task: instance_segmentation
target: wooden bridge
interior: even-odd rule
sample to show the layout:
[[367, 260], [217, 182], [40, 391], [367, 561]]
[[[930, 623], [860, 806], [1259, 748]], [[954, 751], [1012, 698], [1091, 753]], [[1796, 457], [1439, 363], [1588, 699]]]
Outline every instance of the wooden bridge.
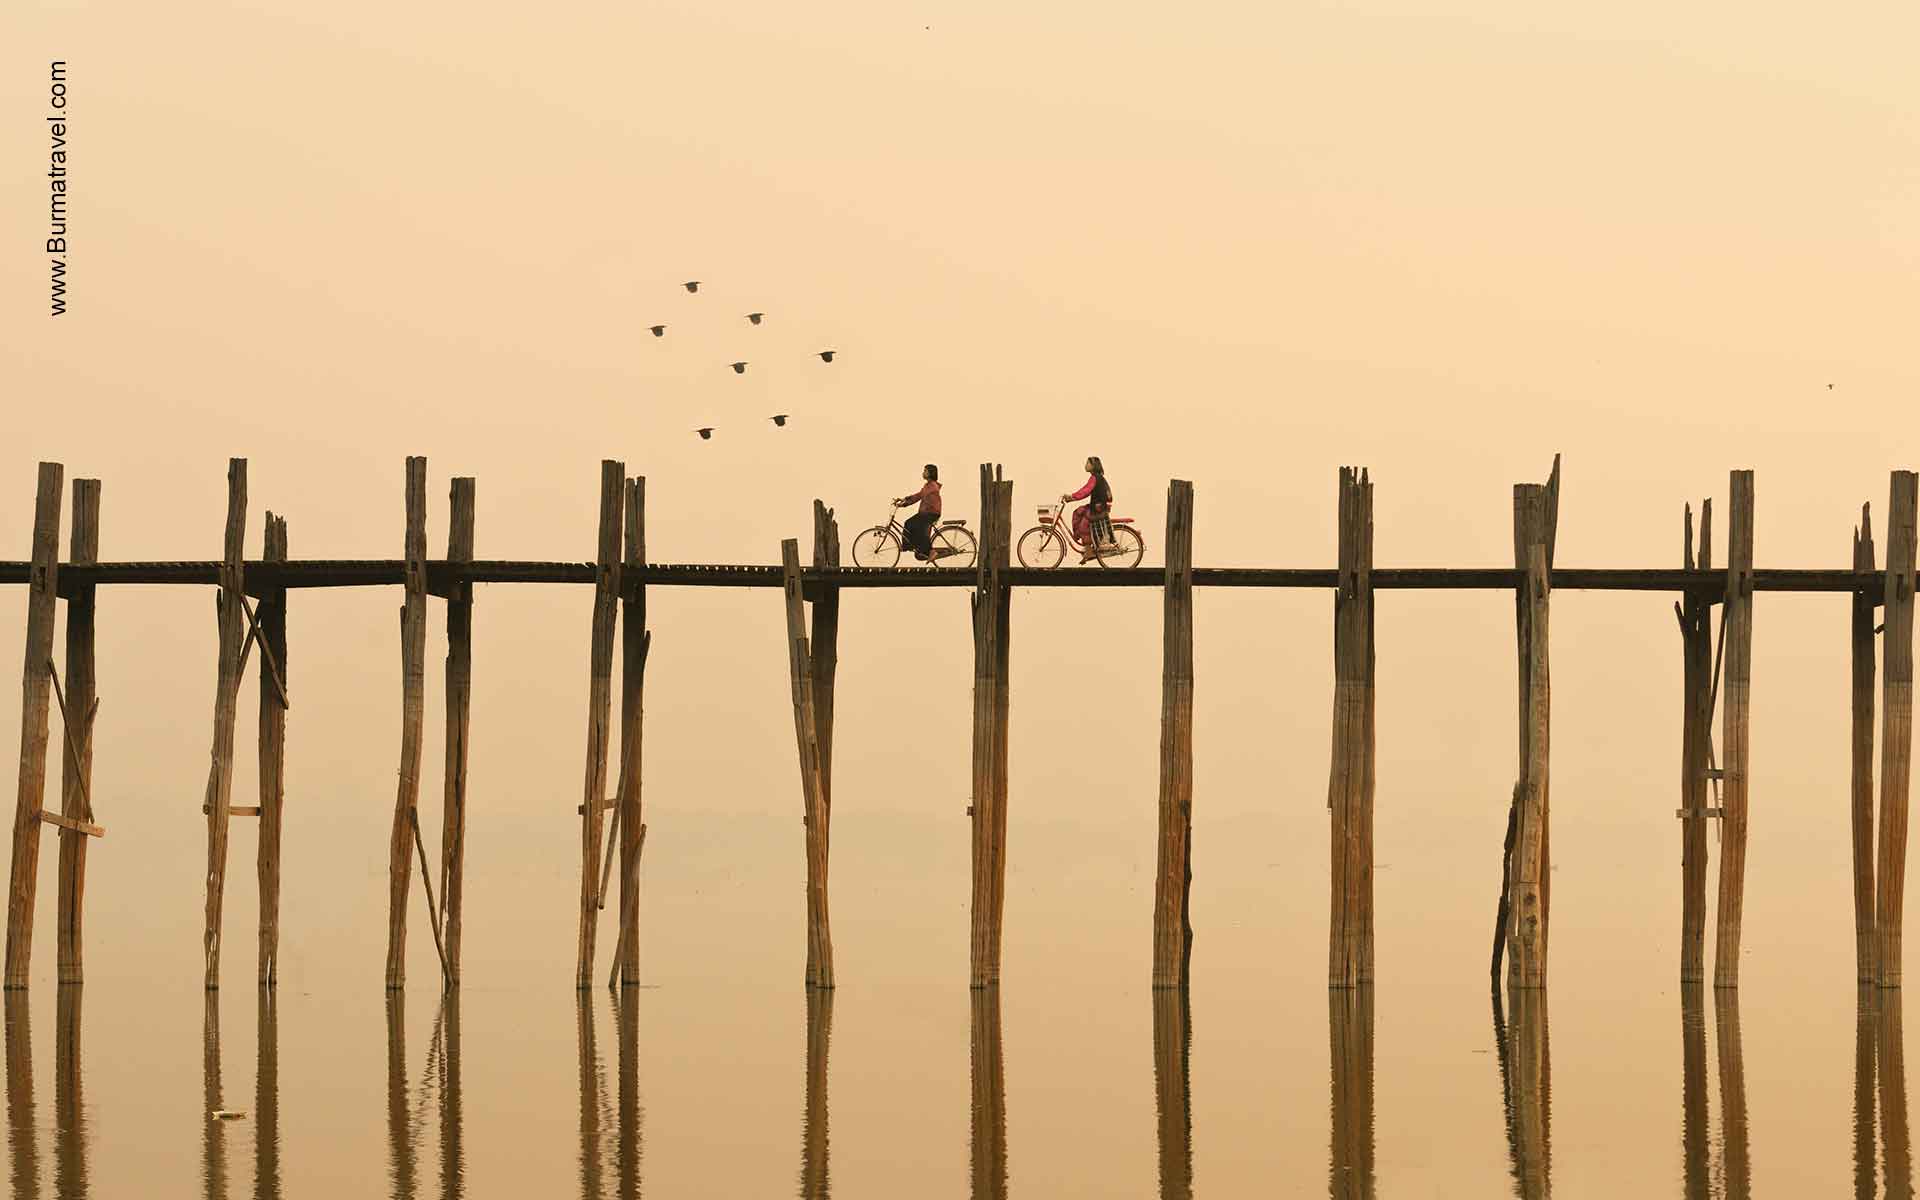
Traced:
[[[291, 706], [285, 621], [290, 594], [304, 588], [401, 586], [401, 757], [391, 844], [387, 987], [403, 987], [411, 873], [416, 860], [446, 988], [459, 982], [474, 583], [580, 584], [594, 587], [585, 763], [581, 788], [582, 854], [576, 985], [589, 986], [616, 859], [621, 873], [610, 985], [637, 985], [639, 865], [646, 831], [641, 800], [641, 698], [649, 646], [648, 587], [763, 587], [783, 590], [805, 835], [807, 986], [835, 986], [828, 897], [828, 848], [839, 594], [844, 588], [970, 588], [974, 651], [971, 985], [997, 986], [1004, 905], [1011, 593], [1021, 587], [1155, 587], [1165, 595], [1163, 701], [1152, 975], [1155, 988], [1185, 987], [1190, 956], [1193, 588], [1316, 588], [1334, 593], [1335, 691], [1329, 792], [1331, 887], [1328, 986], [1349, 989], [1373, 981], [1374, 592], [1395, 589], [1477, 589], [1512, 593], [1517, 619], [1519, 754], [1494, 939], [1493, 976], [1522, 991], [1546, 986], [1549, 919], [1550, 596], [1558, 588], [1673, 592], [1684, 666], [1682, 756], [1677, 810], [1682, 851], [1681, 980], [1705, 979], [1707, 819], [1721, 820], [1714, 984], [1737, 987], [1749, 802], [1748, 729], [1754, 592], [1844, 593], [1852, 597], [1852, 812], [1858, 980], [1898, 988], [1911, 751], [1917, 476], [1892, 472], [1886, 567], [1878, 567], [1867, 507], [1846, 569], [1755, 569], [1753, 472], [1732, 471], [1726, 566], [1713, 567], [1711, 501], [1683, 510], [1677, 567], [1586, 570], [1555, 565], [1560, 461], [1545, 483], [1514, 486], [1512, 567], [1376, 568], [1372, 560], [1372, 485], [1364, 471], [1339, 471], [1338, 564], [1329, 568], [1211, 568], [1192, 565], [1193, 485], [1170, 482], [1164, 567], [1033, 569], [1011, 563], [1012, 486], [992, 464], [980, 467], [982, 552], [972, 568], [843, 568], [833, 512], [815, 501], [811, 562], [801, 564], [798, 540], [783, 541], [780, 565], [651, 564], [645, 552], [645, 482], [612, 460], [602, 463], [595, 562], [476, 560], [473, 479], [452, 480], [447, 555], [427, 558], [426, 460], [407, 459], [403, 557], [359, 560], [291, 559], [285, 519], [267, 512], [262, 558], [246, 559], [247, 461], [230, 460], [223, 557], [161, 562], [98, 562], [100, 482], [74, 480], [69, 558], [59, 559], [64, 468], [40, 464], [30, 559], [0, 563], [0, 583], [28, 587], [19, 786], [13, 834], [4, 987], [27, 986], [42, 826], [59, 836], [58, 972], [61, 983], [80, 983], [87, 839], [106, 835], [89, 796], [95, 719], [94, 596], [105, 585], [192, 585], [218, 588], [219, 644], [210, 771], [202, 807], [208, 823], [204, 983], [218, 987], [230, 819], [260, 819], [258, 983], [276, 982], [285, 728]], [[445, 600], [448, 635], [443, 819], [436, 892], [418, 816], [425, 707], [425, 627], [429, 596]], [[231, 795], [237, 699], [248, 658], [260, 650], [259, 803], [235, 806]], [[44, 806], [52, 706], [62, 713], [60, 809]], [[1884, 636], [1884, 729], [1875, 820], [1875, 637]], [[65, 669], [53, 661], [58, 601], [67, 602]], [[618, 760], [612, 759], [615, 634], [620, 646]]]

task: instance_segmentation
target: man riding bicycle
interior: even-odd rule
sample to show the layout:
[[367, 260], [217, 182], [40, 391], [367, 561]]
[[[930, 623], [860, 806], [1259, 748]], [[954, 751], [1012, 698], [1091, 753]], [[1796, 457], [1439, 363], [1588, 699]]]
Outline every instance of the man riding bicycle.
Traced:
[[928, 561], [932, 555], [932, 530], [940, 520], [942, 508], [938, 470], [936, 464], [926, 464], [923, 469], [923, 486], [917, 493], [894, 500], [895, 505], [901, 507], [918, 502], [919, 508], [916, 514], [905, 521], [903, 531], [905, 544], [912, 550], [917, 561]]

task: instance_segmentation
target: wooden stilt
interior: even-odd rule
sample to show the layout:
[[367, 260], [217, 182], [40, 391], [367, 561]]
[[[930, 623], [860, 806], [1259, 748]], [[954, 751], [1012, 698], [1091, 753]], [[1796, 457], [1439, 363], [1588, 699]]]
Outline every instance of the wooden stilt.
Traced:
[[37, 1195], [40, 1175], [38, 1148], [39, 1130], [35, 1106], [29, 996], [24, 989], [9, 989], [4, 995], [7, 1120], [10, 1152], [10, 1195], [23, 1198]]
[[1334, 625], [1335, 692], [1332, 727], [1332, 761], [1329, 784], [1331, 859], [1330, 936], [1328, 986], [1347, 989], [1373, 981], [1373, 930], [1374, 672], [1372, 556], [1372, 485], [1365, 470], [1343, 467], [1339, 476], [1338, 587], [1335, 596]]
[[278, 1104], [278, 1050], [276, 989], [269, 987], [257, 990], [256, 1084], [253, 1116], [256, 1124], [255, 1149], [255, 1195], [263, 1200], [283, 1195], [279, 1160], [280, 1140]]
[[807, 1019], [805, 1108], [803, 1116], [802, 1149], [799, 1196], [804, 1200], [828, 1200], [831, 1194], [829, 1153], [828, 1062], [834, 992], [809, 988], [806, 993]]
[[4, 987], [10, 989], [27, 987], [37, 882], [41, 817], [44, 805], [47, 745], [49, 740], [53, 634], [58, 584], [58, 543], [63, 467], [55, 463], [39, 464], [27, 606], [18, 788], [13, 830]]
[[621, 745], [616, 818], [620, 826], [621, 898], [615, 954], [618, 984], [635, 987], [639, 985], [638, 921], [639, 891], [638, 865], [644, 833], [642, 795], [643, 705], [645, 667], [650, 647], [650, 634], [646, 627], [647, 597], [640, 573], [645, 564], [645, 477], [626, 480], [624, 526], [625, 570], [622, 581]]
[[1910, 1191], [1914, 1168], [1904, 1070], [1904, 1044], [1901, 997], [1899, 989], [1880, 991], [1876, 999], [1876, 1074], [1885, 1179], [1891, 1182], [1887, 1195], [1907, 1195]]
[[[95, 673], [95, 589], [91, 584], [72, 587], [67, 590], [66, 653], [66, 683], [71, 703], [61, 702], [68, 752], [63, 758], [62, 813], [72, 820], [90, 823], [95, 819], [90, 802], [93, 718], [97, 701]], [[59, 841], [58, 913], [58, 978], [62, 984], [83, 982], [83, 930], [87, 837], [77, 831], [63, 831]], [[100, 481], [80, 478], [74, 481], [70, 560], [75, 565], [96, 563], [98, 556]]]
[[1548, 661], [1548, 619], [1550, 586], [1545, 543], [1535, 542], [1530, 552], [1527, 580], [1529, 611], [1524, 635], [1528, 650], [1527, 723], [1528, 743], [1512, 867], [1513, 875], [1509, 921], [1509, 986], [1518, 989], [1545, 988], [1547, 981], [1547, 919], [1543, 882], [1549, 869], [1547, 852], [1550, 691]]
[[1371, 1200], [1376, 1194], [1375, 1170], [1374, 1037], [1373, 988], [1365, 986], [1328, 991], [1331, 1076], [1331, 1168], [1329, 1172], [1330, 1197], [1334, 1200]]
[[1186, 988], [1159, 988], [1152, 990], [1154, 1066], [1160, 1193], [1161, 1200], [1193, 1200], [1192, 1111], [1190, 1061], [1191, 1034], [1190, 995]]
[[1007, 1120], [999, 992], [996, 988], [977, 988], [972, 991], [971, 1060], [971, 1147], [970, 1196], [975, 1200], [1006, 1200], [1008, 1177], [1007, 1150]]
[[1002, 616], [1011, 610], [1000, 579], [1008, 560], [1007, 524], [1011, 514], [1011, 485], [995, 479], [992, 467], [983, 463], [980, 472], [982, 524], [981, 546], [972, 605], [975, 663], [972, 762], [972, 876], [970, 982], [972, 987], [996, 986], [999, 976], [1000, 917], [1003, 911], [1004, 881], [1001, 855], [1005, 822], [1001, 786], [1005, 775], [999, 746], [1005, 708], [1001, 693], [1006, 683], [1001, 673], [1007, 660]]
[[[473, 585], [464, 579], [451, 583], [446, 602], [448, 650], [445, 665], [445, 753], [441, 855], [443, 932], [448, 980], [456, 988], [460, 979], [467, 789], [472, 684], [471, 653]], [[475, 479], [460, 476], [451, 481], [448, 562], [456, 564], [471, 563], [475, 550]]]
[[54, 1154], [55, 1196], [80, 1198], [91, 1195], [88, 1170], [89, 1110], [84, 1100], [81, 1046], [81, 1017], [84, 989], [79, 987], [60, 987], [56, 1003], [55, 1092], [56, 1120]]
[[[1680, 977], [1683, 983], [1705, 980], [1706, 885], [1708, 854], [1707, 821], [1714, 815], [1709, 808], [1709, 774], [1711, 750], [1713, 627], [1713, 598], [1698, 592], [1688, 592], [1678, 610], [1682, 635], [1683, 679], [1683, 725], [1679, 813], [1682, 839], [1682, 902]], [[1694, 554], [1691, 512], [1688, 508], [1683, 567], [1704, 570], [1711, 568], [1711, 499], [1702, 502], [1698, 555]]]
[[1683, 1052], [1682, 1089], [1682, 1137], [1683, 1195], [1689, 1198], [1712, 1196], [1710, 1182], [1714, 1174], [1711, 1158], [1712, 1144], [1709, 1123], [1710, 1106], [1707, 1079], [1706, 1027], [1703, 981], [1693, 980], [1681, 984]]
[[620, 595], [625, 464], [608, 459], [602, 463], [599, 530], [592, 623], [586, 761], [584, 780], [581, 887], [576, 988], [584, 990], [591, 986], [598, 919], [598, 882], [604, 822], [610, 739], [613, 649]]
[[782, 541], [783, 578], [793, 704], [802, 789], [807, 875], [807, 962], [811, 965], [805, 981], [809, 987], [830, 988], [834, 986], [833, 958], [826, 885], [827, 863], [826, 823], [815, 702], [812, 654], [808, 644], [797, 539]]
[[1862, 1200], [1873, 1200], [1877, 1193], [1876, 1122], [1875, 1081], [1876, 1076], [1875, 1047], [1877, 991], [1870, 979], [1858, 989], [1857, 997], [1852, 1120], [1853, 1141], [1854, 1195]]
[[406, 936], [413, 844], [414, 812], [418, 803], [424, 728], [424, 697], [426, 618], [426, 458], [414, 456], [405, 461], [404, 601], [401, 616], [402, 708], [401, 749], [396, 804], [389, 849], [389, 923], [385, 983], [389, 990], [404, 987], [406, 968]]
[[1884, 589], [1884, 637], [1883, 726], [1877, 877], [1876, 925], [1878, 933], [1877, 982], [1883, 988], [1901, 987], [1903, 908], [1913, 729], [1913, 694], [1914, 596], [1916, 576], [1916, 486], [1920, 479], [1913, 471], [1894, 471], [1890, 487], [1887, 564]]
[[224, 1110], [219, 998], [217, 988], [207, 988], [203, 1003], [203, 1089], [202, 1112], [208, 1116], [203, 1119], [203, 1159], [202, 1172], [207, 1200], [226, 1200], [228, 1183], [226, 1141], [222, 1120], [211, 1118], [212, 1113]]
[[1509, 1143], [1517, 1194], [1524, 1200], [1542, 1200], [1551, 1195], [1551, 1113], [1550, 1052], [1547, 1015], [1547, 992], [1544, 988], [1511, 988], [1505, 1027], [1509, 1133]]
[[1738, 986], [1749, 790], [1749, 746], [1754, 530], [1754, 478], [1751, 470], [1731, 471], [1727, 590], [1725, 604], [1724, 706], [1722, 828], [1716, 936], [1715, 987]]
[[1728, 1197], [1746, 1198], [1751, 1194], [1751, 1163], [1747, 1098], [1744, 1082], [1744, 1065], [1737, 990], [1715, 988], [1715, 1031], [1721, 1106], [1721, 1150], [1723, 1157], [1720, 1174]]
[[[1851, 741], [1852, 833], [1857, 981], [1875, 983], [1876, 919], [1874, 808], [1875, 636], [1877, 588], [1865, 582], [1853, 592], [1851, 628]], [[1861, 523], [1853, 535], [1853, 564], [1855, 571], [1870, 578], [1875, 572], [1875, 554], [1869, 505], [1862, 505]]]
[[1013, 483], [1002, 478], [1000, 465], [995, 465], [992, 495], [995, 536], [990, 546], [981, 550], [992, 555], [995, 570], [994, 603], [994, 651], [992, 813], [988, 946], [991, 985], [998, 984], [1002, 956], [1006, 886], [1009, 802], [1011, 587], [1000, 582], [1000, 574], [1011, 566]]
[[[828, 869], [830, 860], [832, 748], [840, 598], [838, 587], [824, 584], [812, 602], [809, 646], [814, 719], [817, 743], [821, 822], [817, 835], [823, 873]], [[819, 569], [841, 566], [838, 528], [832, 511], [816, 498], [813, 511], [813, 565]], [[808, 978], [818, 978], [815, 939], [809, 939]]]
[[208, 990], [218, 989], [237, 701], [243, 666], [244, 605], [244, 534], [247, 502], [246, 459], [231, 459], [229, 464], [227, 513], [219, 591], [215, 597], [218, 622], [218, 664], [212, 757], [206, 800], [209, 833], [206, 907], [203, 940], [205, 962], [204, 985]]
[[1152, 979], [1155, 988], [1178, 988], [1187, 985], [1191, 935], [1189, 846], [1192, 826], [1193, 608], [1192, 573], [1193, 490], [1190, 481], [1175, 480], [1170, 483], [1167, 505], [1167, 562], [1165, 570], [1163, 629], [1163, 693], [1158, 813], [1158, 842]]
[[[263, 652], [258, 715], [258, 779], [260, 822], [257, 863], [260, 912], [257, 965], [259, 985], [271, 988], [277, 983], [277, 971], [285, 767], [286, 710], [282, 689], [289, 685], [286, 618], [287, 588], [276, 584], [263, 592], [258, 613]], [[263, 557], [268, 562], [286, 562], [288, 555], [286, 519], [267, 512]], [[276, 664], [272, 670], [265, 669], [265, 663]]]

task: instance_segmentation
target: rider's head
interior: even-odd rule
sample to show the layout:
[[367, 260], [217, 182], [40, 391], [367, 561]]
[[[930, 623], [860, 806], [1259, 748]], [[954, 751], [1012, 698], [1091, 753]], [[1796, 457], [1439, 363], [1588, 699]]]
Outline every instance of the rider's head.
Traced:
[[938, 470], [937, 465], [929, 463], [923, 467], [923, 479], [930, 481], [938, 481]]
[[1086, 461], [1086, 468], [1091, 474], [1104, 477], [1104, 469], [1099, 457], [1095, 456], [1089, 456]]

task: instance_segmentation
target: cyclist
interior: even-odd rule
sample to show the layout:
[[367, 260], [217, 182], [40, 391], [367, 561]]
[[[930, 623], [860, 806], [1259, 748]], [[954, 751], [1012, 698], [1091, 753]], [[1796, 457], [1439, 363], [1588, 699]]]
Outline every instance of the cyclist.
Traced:
[[923, 486], [917, 493], [894, 500], [895, 505], [903, 507], [918, 501], [919, 511], [905, 521], [903, 532], [905, 542], [919, 561], [929, 561], [933, 552], [931, 531], [940, 519], [942, 507], [937, 465], [928, 463], [923, 468]]
[[1093, 516], [1106, 516], [1112, 506], [1112, 492], [1106, 479], [1101, 461], [1097, 456], [1089, 456], [1084, 467], [1090, 473], [1087, 482], [1076, 491], [1062, 496], [1062, 503], [1085, 499], [1089, 502], [1074, 510], [1071, 520], [1074, 539], [1082, 548], [1081, 562], [1086, 562], [1094, 557], [1095, 551], [1090, 532]]

